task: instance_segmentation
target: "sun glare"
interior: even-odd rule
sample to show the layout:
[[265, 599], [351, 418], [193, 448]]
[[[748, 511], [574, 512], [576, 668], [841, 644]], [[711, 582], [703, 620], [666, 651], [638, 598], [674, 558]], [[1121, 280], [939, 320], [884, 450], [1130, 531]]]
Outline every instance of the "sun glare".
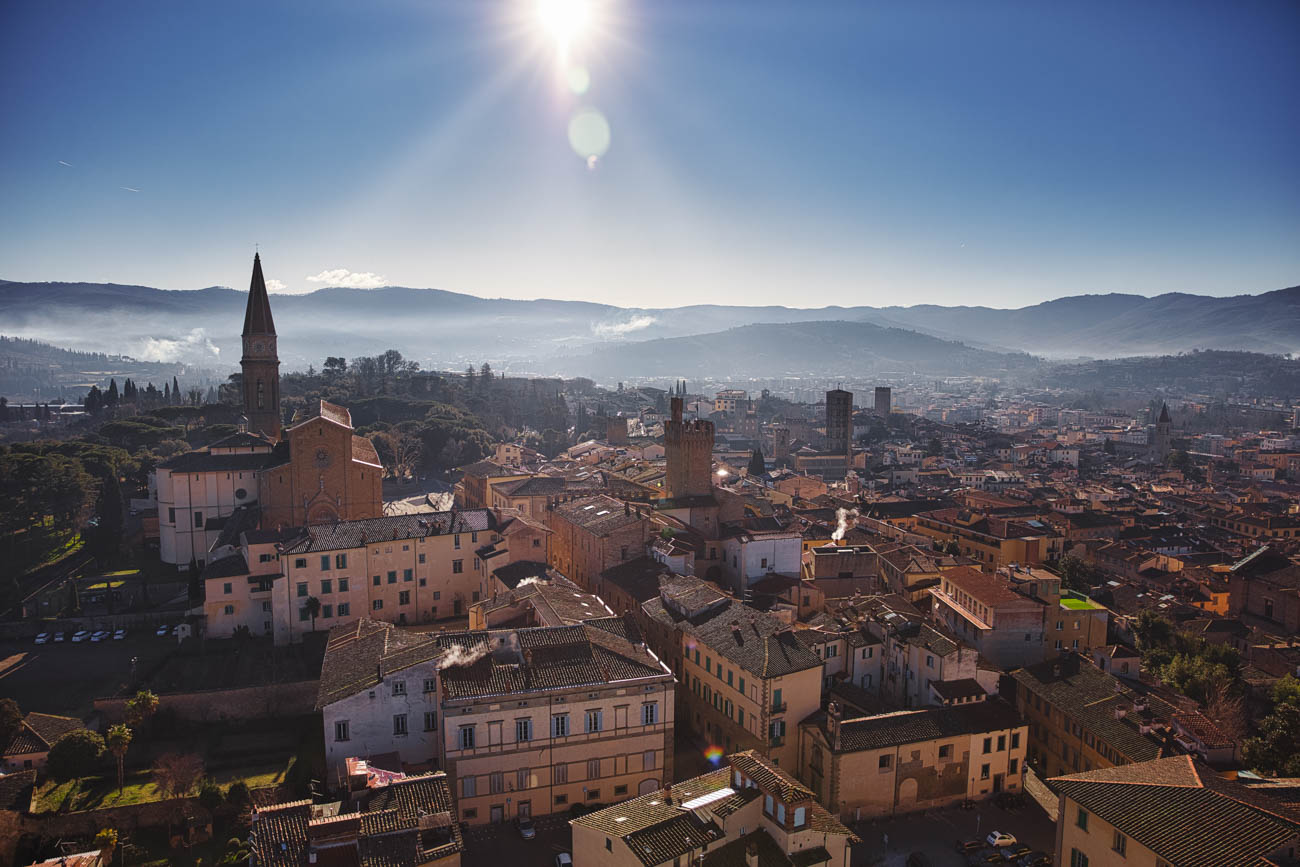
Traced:
[[537, 11], [540, 24], [555, 40], [561, 52], [565, 51], [585, 34], [591, 25], [592, 12], [590, 0], [538, 0]]

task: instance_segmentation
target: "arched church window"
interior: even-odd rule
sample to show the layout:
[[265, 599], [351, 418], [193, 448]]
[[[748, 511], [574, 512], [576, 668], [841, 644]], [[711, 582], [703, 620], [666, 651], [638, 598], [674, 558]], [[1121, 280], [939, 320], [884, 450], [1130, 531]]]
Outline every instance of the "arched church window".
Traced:
[[259, 379], [256, 386], [257, 396], [257, 409], [265, 409], [265, 389], [263, 380]]

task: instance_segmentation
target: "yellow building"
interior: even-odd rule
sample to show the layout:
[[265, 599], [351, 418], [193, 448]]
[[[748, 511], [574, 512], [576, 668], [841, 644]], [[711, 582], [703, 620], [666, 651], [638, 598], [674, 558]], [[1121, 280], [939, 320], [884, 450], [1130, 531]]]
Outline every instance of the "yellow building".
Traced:
[[992, 569], [1015, 563], [1029, 565], [1040, 564], [1060, 558], [1063, 539], [1049, 526], [1043, 522], [998, 517], [964, 509], [951, 508], [918, 514], [910, 532], [926, 536], [944, 544], [956, 543], [960, 554], [978, 561], [985, 568]]
[[1016, 707], [1029, 727], [1029, 759], [1043, 777], [1152, 760], [1167, 754], [1161, 730], [1177, 709], [1135, 679], [1121, 679], [1104, 672], [1089, 661], [1073, 654], [1010, 672], [1017, 683]]
[[799, 774], [823, 804], [845, 821], [858, 821], [930, 809], [985, 798], [1002, 791], [1022, 790], [1028, 730], [1014, 710], [1004, 702], [993, 700], [843, 719], [836, 704], [803, 722]]
[[618, 867], [732, 867], [736, 865], [785, 865], [849, 867], [851, 845], [861, 840], [816, 802], [812, 792], [786, 773], [751, 751], [728, 756], [726, 764], [717, 770], [644, 795], [636, 799], [571, 820], [574, 866]]
[[438, 635], [437, 642], [449, 652], [481, 657], [463, 665], [445, 663], [440, 670], [442, 729], [440, 750], [445, 768], [455, 781], [461, 820], [471, 824], [498, 823], [520, 817], [566, 811], [573, 805], [619, 801], [657, 790], [671, 775], [673, 760], [674, 683], [671, 671], [641, 645], [634, 626], [619, 617], [605, 617], [581, 625]]
[[1224, 779], [1189, 756], [1180, 756], [1054, 778], [1050, 781], [1059, 798], [1056, 864], [1070, 867], [1196, 867], [1215, 865], [1274, 865], [1294, 863], [1300, 851], [1300, 818], [1291, 804], [1280, 801], [1240, 783]]
[[702, 580], [682, 577], [661, 584], [660, 596], [643, 603], [641, 614], [651, 622], [650, 636], [666, 636], [671, 646], [660, 652], [676, 669], [682, 701], [678, 721], [723, 750], [755, 749], [784, 768], [796, 767], [798, 723], [820, 707], [823, 662], [781, 620], [722, 594]]

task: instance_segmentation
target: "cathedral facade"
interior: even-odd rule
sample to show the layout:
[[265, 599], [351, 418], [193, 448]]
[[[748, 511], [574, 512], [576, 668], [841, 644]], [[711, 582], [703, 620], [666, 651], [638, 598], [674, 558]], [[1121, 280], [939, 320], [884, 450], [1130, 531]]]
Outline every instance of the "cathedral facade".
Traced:
[[285, 430], [281, 398], [277, 336], [259, 256], [255, 255], [242, 335], [241, 401], [246, 430], [198, 450], [178, 455], [160, 464], [155, 475], [161, 560], [182, 569], [193, 563], [202, 567], [238, 509], [238, 523], [274, 530], [383, 516], [382, 487], [383, 467], [370, 441], [355, 434], [348, 409], [321, 400]]

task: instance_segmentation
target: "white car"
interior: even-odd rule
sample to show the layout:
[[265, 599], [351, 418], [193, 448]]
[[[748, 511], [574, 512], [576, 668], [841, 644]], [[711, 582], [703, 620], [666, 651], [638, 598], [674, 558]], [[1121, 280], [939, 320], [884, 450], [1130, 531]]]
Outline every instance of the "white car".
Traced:
[[560, 853], [555, 856], [554, 863], [555, 867], [572, 867], [573, 863], [570, 853]]
[[91, 635], [90, 640], [97, 643], [103, 641], [111, 635], [108, 631], [102, 630], [97, 630]]
[[75, 643], [82, 642], [88, 639], [92, 635], [88, 630], [79, 630], [73, 634], [71, 640]]
[[53, 633], [52, 641], [56, 643], [60, 643], [65, 641], [65, 633], [61, 631]]
[[47, 643], [51, 637], [50, 633], [46, 632], [42, 632], [35, 637], [35, 644], [40, 645]]
[[995, 830], [987, 836], [986, 841], [990, 846], [997, 848], [1009, 847], [1015, 845], [1018, 841], [1013, 835]]
[[125, 639], [126, 635], [126, 629], [118, 629], [113, 633], [112, 638], [114, 640], [121, 640]]
[[158, 636], [167, 636], [171, 628], [164, 624], [158, 627], [155, 633]]

